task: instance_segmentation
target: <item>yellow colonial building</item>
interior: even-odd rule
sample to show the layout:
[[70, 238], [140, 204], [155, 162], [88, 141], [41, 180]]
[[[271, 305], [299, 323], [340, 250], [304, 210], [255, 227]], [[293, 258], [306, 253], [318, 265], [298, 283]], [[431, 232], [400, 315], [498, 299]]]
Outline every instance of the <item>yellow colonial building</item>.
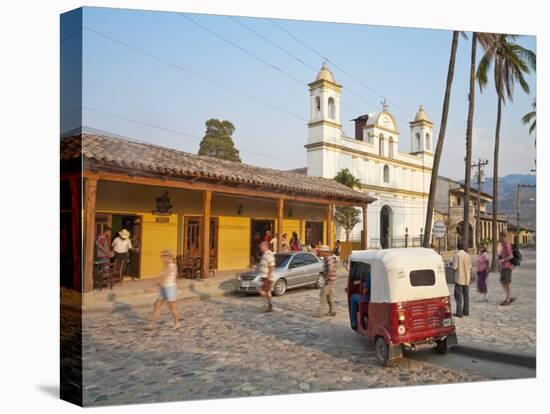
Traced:
[[114, 235], [124, 228], [130, 232], [133, 248], [127, 274], [143, 279], [157, 277], [162, 267], [159, 251], [170, 249], [178, 255], [201, 258], [201, 275], [207, 275], [212, 268], [218, 271], [245, 269], [256, 262], [258, 245], [267, 230], [279, 235], [297, 233], [302, 243], [315, 242], [333, 245], [335, 230], [332, 217], [334, 205], [350, 205], [362, 207], [366, 215], [367, 206], [374, 198], [327, 179], [194, 155], [171, 149], [94, 132], [78, 132], [61, 140], [61, 179], [62, 283], [77, 290], [92, 290], [96, 237], [109, 227]]

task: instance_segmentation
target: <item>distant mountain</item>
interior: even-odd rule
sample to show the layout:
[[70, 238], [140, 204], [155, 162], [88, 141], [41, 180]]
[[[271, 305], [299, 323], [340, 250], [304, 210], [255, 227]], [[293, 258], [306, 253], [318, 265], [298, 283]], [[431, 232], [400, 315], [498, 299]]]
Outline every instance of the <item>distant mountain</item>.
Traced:
[[[536, 185], [536, 176], [531, 174], [510, 174], [499, 179], [499, 210], [507, 214], [510, 221], [516, 223], [517, 207], [517, 184], [530, 185]], [[520, 224], [536, 229], [536, 188], [520, 188], [520, 198], [519, 202], [520, 218]], [[492, 194], [493, 188], [493, 177], [487, 177], [482, 187], [482, 191]]]

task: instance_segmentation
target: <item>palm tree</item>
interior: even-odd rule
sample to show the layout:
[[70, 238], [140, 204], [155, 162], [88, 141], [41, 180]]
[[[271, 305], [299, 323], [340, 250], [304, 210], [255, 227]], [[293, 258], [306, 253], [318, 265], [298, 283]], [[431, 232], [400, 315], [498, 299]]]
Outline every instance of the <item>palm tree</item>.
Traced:
[[[337, 224], [344, 228], [346, 236], [346, 241], [349, 241], [349, 236], [354, 227], [360, 222], [359, 216], [360, 212], [357, 208], [350, 206], [336, 206], [334, 213], [334, 219]], [[340, 170], [334, 178], [335, 181], [352, 189], [361, 187], [361, 182], [346, 168]]]
[[499, 157], [500, 133], [502, 106], [507, 101], [513, 102], [513, 90], [517, 82], [525, 93], [529, 93], [530, 89], [524, 77], [536, 68], [536, 57], [535, 53], [514, 42], [518, 36], [499, 33], [493, 47], [488, 49], [480, 60], [476, 75], [481, 91], [485, 88], [488, 82], [488, 74], [490, 67], [494, 65], [494, 80], [497, 97], [497, 117], [496, 121], [493, 172], [492, 233], [492, 260], [491, 271], [496, 271], [497, 265], [497, 229]]
[[345, 168], [340, 170], [334, 178], [335, 181], [346, 186], [350, 188], [357, 188], [361, 186], [361, 184], [360, 180], [353, 175], [348, 168]]
[[442, 153], [445, 134], [450, 102], [451, 89], [453, 81], [459, 32], [454, 30], [453, 32], [447, 78], [442, 113], [440, 128], [434, 156], [427, 209], [423, 245], [425, 247], [429, 247], [431, 233], [433, 214], [436, 192], [438, 172]]
[[[532, 108], [533, 110], [525, 114], [522, 118], [522, 120], [523, 124], [527, 124], [531, 122], [531, 124], [529, 128], [529, 134], [531, 135], [536, 129], [536, 98], [535, 98], [532, 104]], [[536, 136], [535, 134], [534, 146], [535, 144], [535, 150], [536, 148]], [[536, 155], [535, 157], [535, 172], [536, 170]]]
[[531, 135], [536, 129], [536, 99], [535, 99], [532, 104], [532, 108], [533, 110], [525, 114], [522, 118], [523, 125], [524, 124], [526, 124], [531, 123], [531, 124], [529, 128], [529, 134]]
[[463, 232], [462, 237], [464, 241], [466, 250], [471, 247], [469, 244], [470, 236], [469, 232], [470, 212], [470, 198], [471, 176], [472, 152], [472, 143], [473, 121], [475, 102], [475, 81], [476, 59], [476, 51], [478, 41], [485, 50], [489, 50], [493, 45], [496, 39], [496, 35], [489, 33], [481, 33], [473, 32], [472, 36], [471, 47], [470, 76], [469, 93], [468, 97], [469, 103], [467, 119], [466, 142], [465, 173], [464, 201], [463, 218]]

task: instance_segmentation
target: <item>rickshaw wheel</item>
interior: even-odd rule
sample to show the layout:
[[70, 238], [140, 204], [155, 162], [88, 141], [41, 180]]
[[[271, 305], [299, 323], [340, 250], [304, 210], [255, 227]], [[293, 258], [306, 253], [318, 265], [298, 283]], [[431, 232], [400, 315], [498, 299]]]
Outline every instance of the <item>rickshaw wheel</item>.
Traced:
[[389, 356], [389, 346], [385, 341], [383, 337], [379, 336], [376, 340], [375, 343], [375, 347], [376, 357], [379, 363], [383, 366], [388, 366]]
[[438, 354], [444, 355], [448, 353], [449, 352], [449, 348], [447, 344], [447, 338], [443, 339], [445, 340], [440, 340], [436, 341], [436, 347], [435, 349]]

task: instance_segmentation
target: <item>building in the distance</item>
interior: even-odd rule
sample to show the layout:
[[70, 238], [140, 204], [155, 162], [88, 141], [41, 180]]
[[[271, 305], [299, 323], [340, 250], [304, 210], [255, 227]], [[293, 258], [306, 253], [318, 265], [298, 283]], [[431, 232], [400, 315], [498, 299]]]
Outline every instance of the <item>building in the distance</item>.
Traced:
[[[308, 124], [307, 153], [307, 175], [333, 179], [339, 171], [346, 168], [362, 183], [362, 191], [377, 199], [369, 206], [367, 222], [367, 243], [370, 248], [404, 247], [406, 238], [408, 245], [419, 245], [425, 220], [433, 160], [433, 124], [421, 105], [410, 125], [407, 137], [410, 141], [411, 152], [402, 152], [399, 148], [401, 133], [395, 117], [383, 101], [381, 111], [358, 116], [355, 120], [355, 134], [352, 138], [341, 131], [340, 104], [342, 85], [338, 84], [325, 63], [314, 81], [309, 84], [310, 100], [310, 120]], [[361, 241], [363, 224], [359, 223], [351, 234], [351, 240]], [[338, 228], [338, 238], [345, 239], [343, 230]]]
[[507, 228], [507, 237], [510, 243], [517, 243], [521, 247], [534, 246], [536, 241], [535, 234], [535, 230], [525, 225], [519, 224], [519, 230], [516, 222], [509, 222]]
[[[442, 249], [444, 244], [445, 250], [454, 250], [459, 240], [461, 240], [465, 199], [464, 184], [445, 177], [438, 176], [434, 213], [434, 220], [440, 220], [445, 223], [447, 230], [447, 235], [445, 239], [442, 243]], [[471, 188], [469, 204], [470, 212], [469, 247], [477, 247], [478, 241], [482, 244], [491, 244], [492, 239], [493, 217], [489, 207], [487, 206], [493, 201], [493, 196], [484, 192], [479, 192], [479, 221], [477, 220], [477, 214], [478, 192], [476, 188]], [[506, 214], [498, 214], [497, 219], [498, 227], [496, 232], [507, 231], [508, 222]], [[479, 222], [479, 228], [476, 226]]]

